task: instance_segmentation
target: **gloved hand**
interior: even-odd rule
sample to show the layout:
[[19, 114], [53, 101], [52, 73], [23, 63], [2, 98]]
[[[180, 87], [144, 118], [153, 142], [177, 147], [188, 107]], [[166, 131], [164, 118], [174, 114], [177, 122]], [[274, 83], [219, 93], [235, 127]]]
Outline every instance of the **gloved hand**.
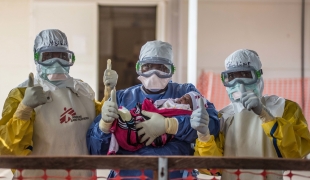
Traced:
[[105, 101], [102, 107], [101, 111], [101, 115], [102, 117], [99, 123], [99, 128], [105, 133], [110, 133], [110, 128], [112, 125], [113, 121], [119, 117], [117, 113], [118, 113], [118, 107], [116, 97], [116, 92], [114, 88], [111, 92], [111, 101]]
[[260, 115], [262, 111], [262, 104], [258, 97], [253, 93], [255, 92], [247, 91], [246, 90], [243, 84], [240, 84], [240, 90], [241, 94], [240, 101], [246, 109], [250, 110], [248, 111], [252, 110], [255, 114]]
[[116, 97], [116, 92], [114, 88], [111, 92], [111, 100], [109, 101], [105, 101], [101, 111], [102, 119], [105, 122], [110, 123], [114, 121], [115, 119], [119, 117], [117, 113], [118, 113], [118, 107]]
[[104, 73], [103, 81], [105, 86], [108, 86], [112, 89], [116, 86], [118, 78], [118, 75], [116, 71], [108, 69], [106, 69]]
[[176, 134], [178, 129], [178, 123], [177, 119], [173, 118], [166, 118], [160, 114], [146, 111], [142, 111], [141, 113], [146, 116], [150, 118], [150, 119], [140, 123], [136, 124], [136, 129], [140, 129], [138, 131], [138, 136], [144, 135], [143, 136], [140, 141], [141, 144], [147, 140], [146, 145], [147, 146], [151, 144], [157, 137], [165, 133], [172, 134]]
[[47, 101], [47, 97], [46, 97], [42, 87], [40, 86], [38, 86], [34, 87], [34, 80], [33, 73], [30, 73], [29, 76], [28, 82], [28, 86], [26, 89], [24, 97], [22, 101], [20, 102], [24, 105], [33, 108], [33, 109], [41, 105], [46, 103]]
[[190, 122], [193, 129], [197, 130], [199, 140], [204, 141], [208, 141], [210, 136], [210, 132], [208, 127], [209, 123], [209, 115], [205, 107], [204, 102], [202, 98], [200, 98], [199, 103], [199, 108], [193, 111], [191, 117]]
[[263, 122], [267, 122], [273, 120], [274, 118], [274, 117], [269, 111], [261, 102], [259, 98], [252, 92], [246, 91], [246, 90], [243, 84], [240, 84], [240, 90], [241, 94], [240, 101], [246, 109], [251, 110], [260, 117], [260, 118]]

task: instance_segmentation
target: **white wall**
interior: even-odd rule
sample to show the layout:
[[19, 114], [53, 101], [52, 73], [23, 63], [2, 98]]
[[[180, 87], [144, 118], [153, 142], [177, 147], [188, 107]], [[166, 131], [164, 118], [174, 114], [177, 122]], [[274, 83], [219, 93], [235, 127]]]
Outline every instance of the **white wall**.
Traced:
[[[176, 72], [172, 77], [172, 81], [180, 83], [185, 83], [187, 79], [187, 40], [187, 26], [188, 22], [187, 18], [188, 14], [188, 5], [187, 0], [167, 0], [165, 3], [166, 14], [165, 21], [165, 37], [164, 41], [169, 42], [172, 46], [174, 58], [173, 62], [176, 67]], [[157, 38], [159, 41], [163, 39]]]
[[[30, 27], [30, 0], [0, 0], [0, 80], [1, 84], [0, 93], [0, 104], [1, 110], [7, 96], [11, 89], [15, 87], [26, 79], [28, 75], [31, 70], [31, 64], [33, 61], [30, 63], [29, 59], [31, 59], [32, 46], [30, 44], [30, 35], [29, 31]], [[12, 174], [11, 170], [7, 169], [7, 170], [0, 169], [0, 177], [7, 177], [3, 179], [6, 180], [12, 179]]]
[[[293, 77], [300, 77], [301, 55], [301, 1], [291, 0], [199, 0], [198, 9], [198, 36], [197, 73], [200, 74], [202, 70], [220, 72], [224, 70], [224, 61], [227, 56], [237, 49], [246, 48], [257, 51], [263, 64], [264, 78]], [[310, 77], [310, 41], [309, 37], [310, 27], [309, 19], [310, 7], [310, 1], [306, 0], [306, 27], [305, 31], [306, 35], [305, 43], [305, 70], [306, 76]], [[182, 27], [183, 37], [186, 37], [188, 0], [182, 0], [182, 18], [185, 22]], [[177, 69], [186, 69], [186, 63]], [[184, 74], [182, 76], [182, 81], [186, 80]]]
[[[242, 48], [249, 48], [257, 51], [262, 59], [265, 78], [282, 77], [300, 77], [300, 46], [301, 2], [293, 0], [198, 0], [198, 64], [197, 69], [198, 76], [202, 70], [221, 72], [224, 68], [224, 59], [235, 50]], [[50, 28], [59, 28], [67, 34], [70, 48], [76, 53], [77, 61], [70, 71], [73, 77], [80, 78], [89, 83], [93, 89], [97, 90], [97, 65], [98, 54], [97, 49], [98, 26], [97, 7], [98, 3], [103, 4], [122, 4], [122, 0], [114, 1], [96, 0], [90, 1], [82, 0], [76, 1], [70, 0], [62, 1], [40, 0], [0, 0], [0, 36], [1, 72], [0, 81], [5, 85], [0, 90], [0, 104], [3, 104], [5, 97], [10, 90], [25, 79], [30, 71], [35, 72], [32, 50], [33, 40], [36, 34], [43, 29]], [[186, 82], [187, 50], [187, 16], [188, 0], [173, 0], [165, 2], [167, 10], [163, 13], [167, 14], [165, 32], [160, 35], [161, 40], [165, 39], [173, 44], [177, 71], [173, 79], [181, 83]], [[305, 67], [306, 76], [310, 76], [310, 22], [309, 18], [310, 8], [310, 1], [306, 0], [307, 4], [306, 11]], [[154, 0], [140, 1], [140, 4], [156, 4]], [[134, 5], [139, 5], [139, 1], [135, 1]], [[14, 67], [14, 71], [9, 70]]]
[[10, 90], [22, 82], [27, 79], [29, 72], [36, 73], [33, 57], [33, 44], [35, 36], [43, 29], [52, 28], [60, 29], [67, 35], [69, 43], [69, 48], [75, 52], [76, 56], [76, 63], [70, 68], [70, 75], [76, 78], [79, 78], [88, 83], [95, 91], [97, 88], [97, 44], [97, 4], [94, 2], [89, 3], [85, 2], [69, 2], [65, 3], [59, 2], [44, 2], [28, 0], [0, 0], [0, 52], [1, 56], [0, 75], [0, 81], [2, 85], [0, 92], [0, 105], [2, 106]]
[[[32, 19], [31, 23], [32, 27], [31, 33], [33, 40], [36, 34], [42, 30], [48, 28], [56, 28], [62, 30], [67, 35], [69, 43], [69, 49], [72, 49], [76, 56], [76, 61], [70, 70], [70, 74], [72, 77], [81, 79], [89, 84], [98, 96], [98, 78], [103, 78], [98, 76], [98, 71], [103, 71], [106, 69], [99, 69], [98, 66], [98, 36], [98, 24], [99, 26], [98, 9], [98, 5], [107, 5], [111, 6], [116, 5], [123, 6], [127, 5], [131, 6], [164, 6], [164, 0], [90, 0], [33, 0], [32, 7]], [[160, 16], [157, 16], [157, 20], [162, 19], [158, 21], [156, 35], [159, 39], [164, 40], [166, 39], [165, 27], [165, 21], [163, 8], [157, 8], [157, 12], [160, 12]]]
[[[224, 69], [224, 59], [235, 50], [242, 48], [248, 48], [258, 51], [263, 64], [265, 78], [280, 77], [300, 77], [300, 33], [301, 1], [293, 0], [199, 0], [198, 8], [198, 76], [201, 70], [220, 72]], [[0, 80], [1, 84], [0, 93], [0, 104], [3, 104], [6, 97], [10, 90], [26, 79], [30, 71], [35, 72], [33, 60], [33, 40], [40, 31], [47, 28], [59, 28], [67, 34], [70, 48], [76, 53], [77, 59], [75, 64], [71, 69], [71, 75], [76, 78], [80, 78], [89, 83], [92, 88], [97, 91], [97, 70], [98, 48], [98, 22], [97, 9], [98, 3], [112, 4], [122, 4], [126, 0], [4, 0], [0, 0]], [[160, 18], [161, 25], [160, 29], [165, 29], [165, 32], [157, 32], [158, 39], [171, 41], [175, 48], [177, 70], [175, 79], [181, 83], [186, 81], [187, 41], [187, 0], [176, 0], [172, 3], [163, 0], [160, 6], [166, 5], [173, 10], [167, 9]], [[305, 43], [306, 75], [310, 77], [310, 33], [310, 1], [306, 0], [307, 4], [306, 11], [306, 38]], [[135, 1], [132, 5], [156, 4], [156, 0], [127, 0], [128, 3]], [[164, 27], [162, 21], [167, 21], [171, 26]]]
[[32, 35], [32, 40], [41, 30], [48, 29], [59, 29], [66, 34], [69, 42], [69, 49], [75, 53], [76, 59], [75, 64], [70, 69], [70, 75], [75, 78], [80, 79], [86, 82], [95, 90], [97, 89], [97, 63], [98, 51], [97, 53], [98, 45], [98, 32], [97, 4], [94, 2], [47, 2], [33, 1], [32, 12], [33, 17], [32, 22], [33, 29], [31, 33]]
[[0, 67], [0, 80], [1, 84], [0, 93], [0, 106], [2, 110], [4, 102], [10, 90], [27, 79], [28, 75], [31, 70], [31, 63], [33, 63], [33, 59], [30, 64], [32, 48], [30, 44], [30, 36], [29, 32], [30, 24], [30, 0], [0, 0]]

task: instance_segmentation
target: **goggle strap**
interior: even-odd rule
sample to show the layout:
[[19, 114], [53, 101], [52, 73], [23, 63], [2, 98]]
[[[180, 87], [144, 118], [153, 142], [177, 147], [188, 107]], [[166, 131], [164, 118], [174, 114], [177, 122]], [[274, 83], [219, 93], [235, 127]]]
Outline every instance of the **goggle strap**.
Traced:
[[173, 75], [176, 70], [176, 67], [173, 65], [171, 65], [171, 72]]
[[39, 53], [34, 53], [34, 58], [37, 62], [39, 59]]
[[221, 79], [224, 84], [224, 74], [222, 72], [221, 77]]
[[263, 73], [262, 69], [261, 69], [257, 71], [256, 70], [256, 74], [259, 79]]
[[140, 63], [138, 61], [136, 64], [136, 70], [139, 71], [140, 67]]

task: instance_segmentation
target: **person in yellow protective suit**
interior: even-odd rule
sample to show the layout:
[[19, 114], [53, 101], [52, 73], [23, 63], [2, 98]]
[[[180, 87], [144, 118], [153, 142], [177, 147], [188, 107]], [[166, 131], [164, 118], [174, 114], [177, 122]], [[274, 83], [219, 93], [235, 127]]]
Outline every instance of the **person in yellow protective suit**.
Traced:
[[[207, 112], [203, 109], [198, 109], [193, 112], [191, 118], [191, 124], [192, 128], [196, 129], [198, 134], [198, 139], [196, 140], [195, 153], [196, 156], [216, 156], [239, 157], [286, 158], [304, 158], [310, 151], [310, 135], [306, 120], [299, 105], [295, 102], [275, 95], [262, 96], [264, 85], [262, 74], [262, 65], [258, 55], [254, 50], [242, 49], [236, 51], [227, 57], [225, 61], [226, 70], [222, 73], [221, 77], [231, 102], [228, 106], [219, 111], [219, 115], [221, 122], [221, 131], [219, 137], [215, 139], [209, 134], [208, 125], [208, 121], [200, 117], [208, 117]], [[282, 171], [267, 171], [266, 177], [263, 177], [258, 170], [241, 170], [240, 179], [249, 179], [253, 180], [260, 179], [274, 180], [283, 179]], [[237, 175], [230, 172], [225, 169], [222, 173], [222, 180], [233, 179], [237, 179]], [[259, 174], [244, 173], [245, 171], [255, 172]], [[200, 172], [207, 173], [207, 169]]]
[[[34, 78], [31, 72], [29, 78], [17, 87], [10, 91], [3, 108], [2, 117], [0, 121], [0, 155], [30, 155], [61, 156], [84, 155], [89, 154], [86, 143], [86, 133], [93, 120], [101, 111], [102, 102], [95, 101], [94, 92], [88, 84], [80, 80], [72, 78], [69, 74], [69, 70], [76, 60], [73, 52], [68, 50], [68, 43], [66, 35], [59, 30], [55, 29], [42, 30], [36, 37], [34, 44], [34, 59], [36, 66], [37, 74]], [[43, 170], [23, 170], [22, 173], [16, 170], [14, 176], [32, 177], [43, 176]], [[66, 177], [68, 173], [63, 170], [46, 170], [47, 176], [62, 177]], [[112, 89], [116, 85], [117, 79], [117, 74], [112, 72], [108, 79], [104, 79], [105, 83], [109, 83]], [[70, 171], [71, 176], [79, 176], [88, 177], [92, 175], [92, 172], [87, 170], [79, 171]]]

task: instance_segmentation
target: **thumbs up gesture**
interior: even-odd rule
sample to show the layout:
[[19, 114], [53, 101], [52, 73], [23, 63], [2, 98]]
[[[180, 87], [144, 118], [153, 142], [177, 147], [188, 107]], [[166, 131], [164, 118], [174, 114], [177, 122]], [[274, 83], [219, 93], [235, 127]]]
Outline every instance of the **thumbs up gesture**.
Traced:
[[191, 117], [190, 121], [191, 125], [192, 128], [196, 130], [200, 133], [204, 135], [209, 135], [210, 132], [209, 131], [208, 124], [209, 126], [209, 115], [205, 107], [204, 102], [202, 98], [200, 98], [199, 103], [199, 108], [193, 111]]
[[246, 91], [246, 90], [243, 84], [240, 84], [240, 90], [241, 94], [240, 101], [246, 109], [251, 110], [255, 113], [255, 114], [260, 115], [262, 111], [262, 104], [258, 97], [257, 96], [253, 91]]
[[40, 86], [35, 86], [34, 88], [34, 80], [33, 73], [30, 73], [29, 76], [28, 82], [28, 86], [26, 89], [24, 97], [22, 101], [23, 104], [27, 106], [32, 108], [36, 108], [36, 107], [46, 103], [47, 101], [47, 99], [44, 92], [42, 87]]
[[103, 81], [105, 86], [109, 86], [112, 89], [116, 86], [118, 78], [118, 75], [116, 71], [114, 71], [116, 70], [106, 69], [104, 73]]
[[116, 86], [118, 77], [118, 75], [116, 71], [112, 70], [112, 66], [111, 61], [109, 58], [107, 61], [107, 68], [104, 73], [103, 80], [103, 82], [106, 87], [110, 87], [112, 89]]
[[118, 118], [118, 107], [116, 97], [116, 92], [114, 88], [111, 92], [111, 97], [110, 101], [105, 101], [103, 106], [102, 107], [101, 113], [102, 117], [102, 120], [107, 123], [111, 123], [115, 120], [114, 119]]

